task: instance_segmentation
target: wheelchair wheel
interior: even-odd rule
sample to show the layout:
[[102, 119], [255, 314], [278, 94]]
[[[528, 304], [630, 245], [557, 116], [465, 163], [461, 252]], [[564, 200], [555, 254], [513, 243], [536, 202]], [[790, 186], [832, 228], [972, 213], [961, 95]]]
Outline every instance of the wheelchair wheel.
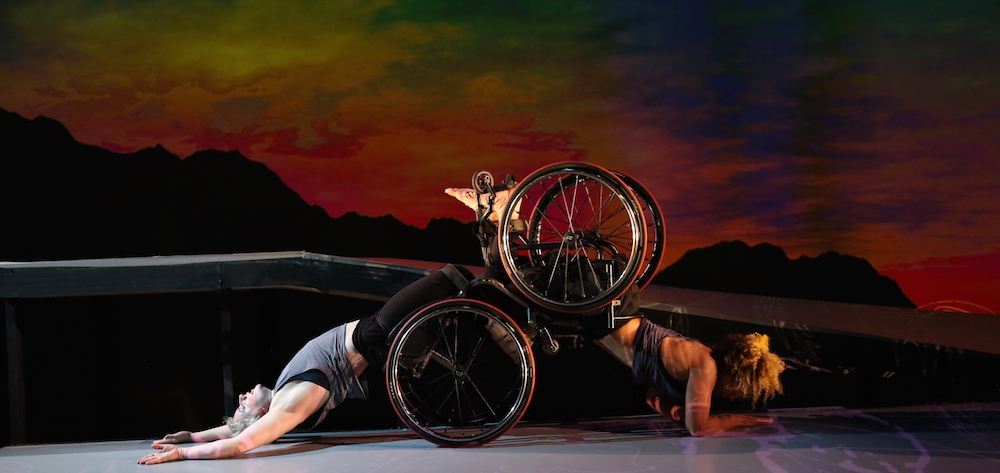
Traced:
[[509, 317], [490, 305], [470, 299], [452, 299], [434, 303], [416, 312], [397, 329], [389, 349], [386, 373], [388, 394], [394, 409], [401, 421], [421, 437], [440, 446], [463, 447], [482, 445], [501, 436], [516, 424], [528, 406], [534, 387], [534, 361], [529, 342], [523, 333]]
[[621, 172], [614, 171], [616, 175], [626, 183], [639, 200], [644, 218], [646, 230], [646, 241], [644, 255], [635, 283], [640, 290], [645, 289], [655, 276], [659, 266], [662, 261], [666, 238], [666, 231], [661, 210], [657, 202], [647, 188], [633, 178]]
[[[555, 164], [542, 168], [525, 178], [511, 194], [501, 221], [510, 223], [499, 226], [498, 236], [500, 259], [514, 286], [529, 299], [547, 309], [575, 313], [586, 312], [601, 308], [622, 295], [635, 280], [644, 261], [647, 228], [639, 201], [629, 186], [613, 172], [592, 164], [572, 162]], [[519, 209], [521, 216], [530, 215], [528, 221], [510, 220], [511, 209]]]

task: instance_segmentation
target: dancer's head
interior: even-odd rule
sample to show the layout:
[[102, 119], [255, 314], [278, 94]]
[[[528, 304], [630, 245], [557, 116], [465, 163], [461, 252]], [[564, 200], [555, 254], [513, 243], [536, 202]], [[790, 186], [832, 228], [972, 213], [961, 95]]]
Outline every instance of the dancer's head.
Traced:
[[232, 432], [233, 436], [237, 435], [254, 422], [262, 417], [268, 411], [272, 396], [272, 390], [259, 384], [257, 384], [254, 388], [247, 392], [239, 395], [239, 405], [232, 417], [225, 417], [226, 424]]
[[779, 376], [786, 367], [779, 357], [770, 351], [768, 336], [756, 333], [747, 335], [741, 334], [729, 334], [713, 348], [713, 356], [717, 363], [717, 390], [723, 397], [747, 400], [755, 407], [759, 404], [764, 404], [776, 395], [782, 393], [782, 387]]

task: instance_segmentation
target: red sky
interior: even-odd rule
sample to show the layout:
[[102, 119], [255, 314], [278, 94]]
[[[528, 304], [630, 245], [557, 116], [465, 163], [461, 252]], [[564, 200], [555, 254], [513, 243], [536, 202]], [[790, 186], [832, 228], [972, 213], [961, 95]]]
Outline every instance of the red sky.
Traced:
[[626, 0], [618, 2], [450, 2], [446, 0], [347, 2], [280, 2], [276, 0], [79, 2], [64, 0], [6, 1], [0, 8], [0, 106], [30, 118], [42, 114], [64, 122], [79, 140], [123, 152], [161, 144], [182, 157], [204, 148], [235, 149], [273, 169], [304, 198], [336, 216], [352, 210], [368, 215], [392, 214], [418, 227], [435, 217], [471, 218], [465, 209], [443, 194], [442, 188], [466, 184], [476, 169], [521, 176], [549, 162], [582, 159], [632, 174], [647, 185], [662, 205], [669, 233], [667, 262], [686, 251], [726, 240], [779, 244], [792, 258], [831, 250], [864, 258], [897, 281], [916, 304], [959, 299], [978, 311], [999, 311], [1000, 199], [996, 190], [1000, 148], [1000, 73], [997, 5], [973, 0], [889, 2], [860, 6], [851, 1], [821, 9], [752, 4], [722, 13], [713, 2]]

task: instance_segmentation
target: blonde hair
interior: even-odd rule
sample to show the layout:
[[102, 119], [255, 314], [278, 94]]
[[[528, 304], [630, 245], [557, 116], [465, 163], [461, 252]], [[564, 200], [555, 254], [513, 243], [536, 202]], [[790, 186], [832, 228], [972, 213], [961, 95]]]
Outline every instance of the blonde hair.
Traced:
[[769, 350], [769, 336], [758, 333], [751, 334], [728, 334], [713, 350], [713, 357], [717, 358], [720, 377], [732, 384], [728, 387], [734, 390], [742, 398], [750, 401], [755, 409], [758, 403], [765, 405], [767, 401], [783, 391], [779, 376], [785, 370], [785, 365], [779, 357]]
[[227, 416], [223, 418], [224, 422], [231, 432], [231, 436], [236, 436], [252, 424], [261, 418], [267, 412], [263, 409], [259, 409], [255, 412], [244, 416], [239, 420], [237, 420], [232, 417]]

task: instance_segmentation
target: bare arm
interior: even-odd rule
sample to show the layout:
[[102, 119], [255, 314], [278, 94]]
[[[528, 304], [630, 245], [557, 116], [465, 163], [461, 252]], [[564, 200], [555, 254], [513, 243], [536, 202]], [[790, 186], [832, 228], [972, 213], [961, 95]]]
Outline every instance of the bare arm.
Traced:
[[707, 354], [695, 357], [690, 369], [685, 399], [684, 413], [681, 417], [690, 433], [694, 436], [711, 436], [738, 427], [770, 424], [773, 419], [740, 414], [714, 415], [710, 414], [712, 393], [717, 379], [717, 369], [714, 361]]
[[157, 453], [153, 453], [140, 459], [139, 464], [152, 464], [189, 459], [216, 459], [233, 457], [244, 453], [262, 445], [269, 444], [301, 423], [324, 404], [329, 395], [329, 391], [312, 383], [302, 382], [284, 388], [274, 396], [270, 408], [266, 414], [239, 434], [231, 438], [225, 438], [189, 447], [179, 447], [169, 444], [154, 444], [154, 448], [162, 449]]
[[224, 425], [217, 427], [197, 432], [181, 431], [171, 434], [166, 435], [161, 439], [153, 441], [153, 445], [166, 444], [188, 443], [193, 442], [197, 443], [208, 442], [231, 437], [231, 431], [228, 426]]

